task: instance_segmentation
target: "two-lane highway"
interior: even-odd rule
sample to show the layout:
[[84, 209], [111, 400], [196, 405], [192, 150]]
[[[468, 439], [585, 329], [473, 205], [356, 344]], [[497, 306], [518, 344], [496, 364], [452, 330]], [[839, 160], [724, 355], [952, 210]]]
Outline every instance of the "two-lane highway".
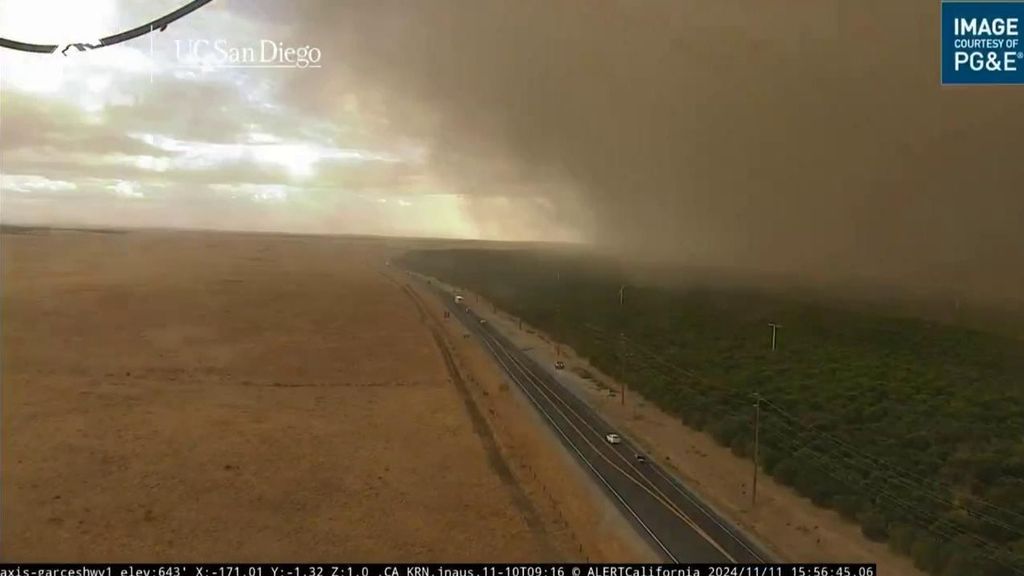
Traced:
[[477, 336], [510, 378], [523, 392], [567, 447], [607, 491], [626, 516], [667, 560], [675, 562], [765, 562], [771, 559], [736, 529], [705, 506], [697, 497], [650, 458], [638, 459], [644, 453], [625, 436], [618, 445], [609, 443], [605, 437], [610, 433], [621, 434], [603, 420], [593, 409], [564, 386], [549, 372], [490, 325], [485, 323], [466, 305], [455, 303], [453, 295], [434, 287], [453, 315]]

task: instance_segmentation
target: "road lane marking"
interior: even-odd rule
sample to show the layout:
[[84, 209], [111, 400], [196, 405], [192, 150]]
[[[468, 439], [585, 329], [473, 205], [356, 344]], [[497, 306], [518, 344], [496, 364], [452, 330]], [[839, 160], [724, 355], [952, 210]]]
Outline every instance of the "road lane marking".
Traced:
[[[594, 466], [545, 408], [542, 403], [528, 390], [529, 386], [520, 381], [509, 367], [501, 358], [494, 347], [489, 343], [487, 338], [480, 339], [490, 350], [492, 355], [510, 377], [527, 396], [534, 405], [557, 431], [583, 462], [616, 498], [650, 537], [673, 562], [678, 563], [678, 559], [654, 533], [652, 529], [643, 521], [638, 513], [627, 503], [625, 499]], [[580, 437], [586, 442], [603, 458], [620, 472], [628, 477], [630, 476], [605, 457], [568, 418], [557, 406], [551, 404], [552, 408], [568, 423], [575, 428]], [[496, 346], [510, 359], [514, 360], [498, 342], [494, 341]], [[462, 312], [449, 306], [458, 316]], [[467, 326], [471, 330], [475, 329]], [[646, 490], [644, 486], [639, 486]]]
[[669, 475], [658, 466], [654, 466], [654, 470], [679, 492], [683, 495], [702, 511], [706, 517], [710, 519], [755, 558], [758, 562], [763, 562], [764, 560], [760, 553], [752, 548], [729, 527], [720, 520], [717, 514], [712, 511], [695, 497], [687, 492], [683, 487], [678, 486], [679, 481]]
[[[609, 458], [604, 451], [592, 442], [586, 433], [573, 423], [564, 410], [560, 409], [549, 396], [558, 394], [552, 392], [545, 384], [537, 385], [538, 378], [509, 353], [498, 340], [489, 335], [481, 333], [486, 339], [494, 342], [495, 346], [517, 367], [519, 372], [532, 381], [531, 385], [547, 398], [552, 407], [559, 412], [566, 421], [595, 452], [610, 465], [664, 506], [670, 512], [681, 520], [728, 559], [735, 563], [736, 559], [717, 542], [712, 538], [687, 515], [673, 503], [648, 479], [644, 478], [646, 485]], [[494, 348], [488, 343], [488, 347], [510, 375], [522, 387], [522, 385], [494, 352]], [[624, 460], [629, 461], [616, 451], [612, 450], [613, 454]], [[579, 419], [583, 419], [570, 406], [569, 410]], [[643, 477], [642, 473], [634, 467], [630, 466], [638, 474]], [[594, 427], [588, 425], [592, 431]], [[559, 399], [563, 404], [565, 400]], [[602, 448], [606, 447], [601, 443]]]
[[[633, 465], [631, 461], [616, 450], [611, 449], [612, 453], [624, 462], [646, 482], [642, 482], [610, 459], [601, 448], [608, 448], [602, 443], [600, 448], [593, 443], [585, 432], [576, 425], [565, 411], [557, 406], [552, 396], [597, 436], [603, 441], [603, 436], [593, 425], [521, 361], [513, 356], [500, 341], [487, 330], [475, 325], [472, 313], [464, 313], [469, 319], [470, 329], [481, 335], [484, 343], [509, 375], [529, 397], [587, 464], [599, 476], [603, 483], [608, 483], [585, 457], [543, 408], [505, 362], [499, 357], [498, 350], [515, 366], [520, 374], [526, 377], [530, 384], [547, 399], [549, 403], [595, 452], [610, 465], [664, 506], [733, 563], [738, 561], [699, 526], [647, 477]], [[731, 539], [738, 541], [734, 535], [704, 509], [698, 505], [700, 511], [724, 530]], [[674, 492], [678, 492], [692, 502], [692, 498], [677, 486], [670, 482]], [[459, 317], [465, 312], [446, 303]], [[637, 518], [646, 531], [657, 541], [650, 529]], [[625, 503], [621, 496], [615, 491], [615, 496]], [[655, 464], [655, 471], [664, 476]], [[630, 507], [630, 512], [637, 517], [635, 512]], [[666, 548], [658, 541], [659, 545], [667, 552]], [[745, 543], [738, 542], [746, 548]], [[445, 294], [438, 289], [438, 293]]]
[[620, 459], [629, 463], [629, 467], [647, 482], [642, 482], [614, 462], [599, 448], [590, 440], [589, 435], [575, 425], [563, 410], [557, 407], [551, 398], [552, 394], [578, 419], [583, 420], [586, 425], [599, 436], [601, 435], [561, 398], [546, 385], [536, 383], [540, 379], [503, 348], [499, 342], [491, 336], [487, 335], [520, 371], [524, 375], [532, 381], [533, 384], [563, 416], [569, 425], [573, 427], [585, 442], [590, 445], [599, 456], [659, 502], [733, 563], [738, 561], [716, 541], [712, 538], [691, 518], [677, 506], [669, 500], [667, 496], [629, 462], [629, 460], [613, 449], [610, 451]]
[[[594, 466], [558, 424], [552, 416], [524, 385], [514, 376], [513, 372], [500, 357], [489, 342], [482, 340], [491, 352], [495, 359], [512, 379], [527, 396], [534, 405], [544, 416], [548, 421], [559, 433], [570, 447], [576, 452], [580, 459], [631, 514], [638, 523], [658, 545], [672, 561], [678, 563], [678, 560], [665, 545], [643, 521], [637, 513], [611, 485], [607, 479]], [[563, 413], [562, 417], [568, 421]]]

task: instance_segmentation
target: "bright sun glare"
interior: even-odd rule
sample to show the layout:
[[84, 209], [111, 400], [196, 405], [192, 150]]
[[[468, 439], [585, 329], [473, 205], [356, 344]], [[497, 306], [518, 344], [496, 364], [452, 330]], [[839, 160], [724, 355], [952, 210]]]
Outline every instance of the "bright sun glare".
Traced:
[[[144, 202], [153, 197], [151, 180], [174, 182], [178, 177], [201, 182], [207, 173], [215, 175], [221, 166], [240, 166], [257, 172], [264, 168], [278, 169], [280, 182], [243, 197], [280, 204], [279, 211], [289, 211], [290, 192], [331, 186], [339, 197], [359, 197], [343, 185], [330, 184], [332, 175], [344, 174], [348, 165], [355, 174], [371, 163], [401, 163], [410, 160], [384, 151], [380, 153], [258, 131], [239, 142], [176, 138], [169, 134], [138, 130], [130, 120], [123, 125], [101, 126], [109, 119], [103, 112], [114, 104], [128, 117], [148, 109], [173, 108], [176, 102], [146, 101], [146, 97], [157, 86], [178, 82], [193, 82], [197, 85], [238, 85], [235, 77], [263, 75], [268, 82], [284, 82], [288, 77], [271, 72], [221, 70], [202, 77], [177, 78], [169, 64], [152, 54], [150, 42], [138, 40], [98, 50], [72, 53], [67, 57], [0, 50], [1, 88], [26, 98], [37, 98], [41, 107], [71, 104], [84, 113], [79, 120], [98, 123], [102, 129], [139, 139], [164, 151], [154, 155], [95, 151], [94, 162], [62, 184], [67, 190], [92, 190], [101, 185], [119, 202]], [[81, 42], [93, 42], [152, 20], [186, 4], [187, 0], [0, 0], [0, 37], [28, 43], [64, 45]], [[394, 220], [391, 230], [408, 228], [410, 232], [466, 236], [476, 235], [473, 225], [465, 217], [462, 198], [437, 191], [432, 184], [411, 211], [409, 201], [371, 207], [376, 218]], [[140, 174], [135, 180], [130, 171], [104, 183], [88, 175], [93, 166], [129, 166]], [[27, 195], [44, 189], [48, 182], [43, 175], [19, 175], [25, 183], [17, 188]], [[232, 110], [224, 121], [245, 120], [248, 109]], [[259, 97], [255, 104], [269, 105]], [[33, 198], [33, 206], [44, 206]], [[244, 185], [231, 185], [242, 191]], [[136, 112], [124, 112], [136, 106]]]
[[0, 36], [20, 41], [38, 43], [55, 44], [90, 41], [117, 32], [117, 0], [6, 0], [0, 4]]

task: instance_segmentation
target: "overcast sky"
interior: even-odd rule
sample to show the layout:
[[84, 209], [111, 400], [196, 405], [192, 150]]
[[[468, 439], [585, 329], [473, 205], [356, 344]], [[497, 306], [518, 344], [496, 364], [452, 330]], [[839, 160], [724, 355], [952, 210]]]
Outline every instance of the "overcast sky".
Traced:
[[[325, 233], [360, 233], [476, 237], [532, 236], [544, 230], [477, 223], [459, 189], [443, 181], [432, 167], [427, 143], [391, 128], [392, 120], [368, 103], [373, 86], [339, 81], [346, 65], [342, 53], [303, 37], [304, 24], [277, 17], [254, 2], [218, 0], [161, 33], [102, 50], [43, 56], [0, 50], [0, 166], [3, 176], [1, 216], [4, 222], [218, 228]], [[184, 4], [184, 0], [0, 0], [0, 37], [40, 43], [86, 42], [148, 22]], [[288, 64], [273, 56], [276, 49], [295, 46], [319, 49], [319, 68], [240, 68], [231, 66]], [[310, 90], [331, 90], [329, 109], [311, 108], [287, 94], [302, 75]], [[543, 209], [544, 198], [516, 200], [520, 210]], [[507, 202], [497, 198], [483, 203], [501, 207]], [[572, 237], [557, 230], [554, 238]]]
[[[1001, 298], [1024, 298], [1023, 89], [939, 86], [939, 2], [918, 0], [317, 0], [218, 0], [169, 29], [131, 43], [63, 58], [0, 52], [0, 127], [3, 221], [62, 222], [587, 241], [605, 249], [695, 264], [791, 272], [815, 278], [859, 277]], [[0, 0], [0, 35], [24, 41], [80, 41], [137, 25], [183, 4], [183, 0]], [[258, 53], [262, 42], [320, 50], [320, 68], [289, 69], [226, 68], [214, 48], [201, 45], [195, 61], [187, 48], [203, 40]]]

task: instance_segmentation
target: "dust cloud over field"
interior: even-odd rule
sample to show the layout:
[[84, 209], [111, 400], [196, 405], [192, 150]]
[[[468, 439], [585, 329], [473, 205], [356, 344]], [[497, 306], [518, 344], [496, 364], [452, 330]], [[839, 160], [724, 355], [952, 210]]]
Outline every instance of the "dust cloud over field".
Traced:
[[535, 530], [512, 482], [496, 472], [426, 326], [406, 294], [377, 271], [386, 256], [378, 244], [351, 239], [157, 232], [121, 234], [26, 230], [3, 236], [2, 558], [11, 561], [214, 561], [552, 560], [560, 558], [542, 531]]
[[292, 21], [296, 38], [324, 47], [334, 62], [332, 75], [296, 75], [290, 99], [328, 116], [339, 109], [338, 93], [358, 94], [360, 107], [386, 119], [394, 131], [430, 143], [430, 163], [472, 202], [477, 220], [515, 230], [517, 216], [489, 199], [511, 194], [543, 198], [563, 225], [581, 228], [599, 247], [634, 258], [659, 259], [697, 265], [782, 272], [813, 281], [855, 279], [995, 301], [1024, 299], [1024, 196], [1019, 190], [1024, 171], [1019, 148], [1021, 93], [999, 88], [943, 89], [939, 84], [939, 3], [910, 1], [774, 0], [760, 2], [653, 0], [474, 1], [460, 0], [345, 2], [322, 0], [280, 5], [254, 4], [252, 10]]

